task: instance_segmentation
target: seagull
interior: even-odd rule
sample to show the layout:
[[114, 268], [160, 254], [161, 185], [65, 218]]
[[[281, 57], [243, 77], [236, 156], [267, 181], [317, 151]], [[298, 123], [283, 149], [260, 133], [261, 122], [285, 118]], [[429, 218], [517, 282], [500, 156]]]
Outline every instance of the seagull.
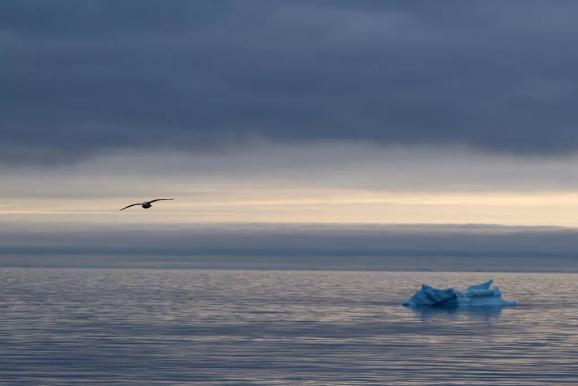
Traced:
[[121, 211], [131, 207], [139, 205], [144, 209], [148, 209], [152, 207], [152, 203], [159, 201], [168, 200], [174, 200], [174, 198], [159, 198], [161, 199], [156, 199], [139, 203], [135, 203], [127, 206], [119, 210], [121, 210]]

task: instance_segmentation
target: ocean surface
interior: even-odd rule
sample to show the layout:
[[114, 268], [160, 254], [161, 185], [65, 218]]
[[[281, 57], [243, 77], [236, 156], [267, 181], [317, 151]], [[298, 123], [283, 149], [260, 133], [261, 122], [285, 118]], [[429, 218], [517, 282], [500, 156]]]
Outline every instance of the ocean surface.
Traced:
[[[285, 271], [42, 269], [12, 269], [0, 269], [0, 384], [7, 385], [154, 385], [158, 384], [181, 385], [503, 385], [561, 385], [578, 383], [578, 274], [562, 274]], [[500, 310], [417, 312], [399, 305], [424, 282], [437, 286], [461, 287], [492, 278], [507, 298], [519, 301], [519, 307]]]

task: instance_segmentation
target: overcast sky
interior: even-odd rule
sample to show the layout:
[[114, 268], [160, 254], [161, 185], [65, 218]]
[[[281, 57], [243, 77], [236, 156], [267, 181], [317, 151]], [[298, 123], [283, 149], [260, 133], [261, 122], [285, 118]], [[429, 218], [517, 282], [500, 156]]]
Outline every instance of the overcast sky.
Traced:
[[[52, 232], [80, 225], [90, 226], [104, 244], [110, 227], [128, 230], [137, 224], [167, 232], [172, 226], [206, 224], [235, 227], [240, 223], [295, 224], [329, 223], [345, 229], [364, 224], [446, 224], [488, 224], [533, 227], [531, 233], [547, 226], [578, 227], [578, 46], [578, 3], [571, 1], [313, 1], [239, 0], [235, 1], [9, 0], [0, 2], [0, 221], [7, 230]], [[159, 196], [176, 197], [147, 211], [136, 208], [119, 212], [122, 205]], [[18, 253], [16, 244], [2, 254]], [[27, 240], [19, 239], [24, 254]]]

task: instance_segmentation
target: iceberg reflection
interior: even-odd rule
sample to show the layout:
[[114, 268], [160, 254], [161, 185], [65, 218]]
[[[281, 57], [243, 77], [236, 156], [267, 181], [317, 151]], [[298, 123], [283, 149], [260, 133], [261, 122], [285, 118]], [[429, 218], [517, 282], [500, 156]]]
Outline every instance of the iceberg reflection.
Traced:
[[475, 307], [421, 307], [413, 308], [412, 311], [424, 321], [439, 319], [451, 319], [459, 317], [465, 317], [468, 319], [486, 321], [494, 320], [499, 318], [503, 310], [503, 306], [477, 306]]

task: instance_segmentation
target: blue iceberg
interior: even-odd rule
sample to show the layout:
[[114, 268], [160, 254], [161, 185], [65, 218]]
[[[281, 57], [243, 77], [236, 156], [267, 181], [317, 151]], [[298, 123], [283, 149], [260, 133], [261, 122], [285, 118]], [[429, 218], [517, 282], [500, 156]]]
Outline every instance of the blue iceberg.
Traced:
[[443, 289], [437, 289], [425, 284], [410, 298], [402, 305], [413, 308], [424, 307], [466, 307], [479, 306], [494, 307], [515, 306], [517, 302], [504, 300], [501, 291], [496, 287], [492, 287], [493, 280], [489, 280], [480, 284], [470, 286], [463, 292], [453, 288]]

